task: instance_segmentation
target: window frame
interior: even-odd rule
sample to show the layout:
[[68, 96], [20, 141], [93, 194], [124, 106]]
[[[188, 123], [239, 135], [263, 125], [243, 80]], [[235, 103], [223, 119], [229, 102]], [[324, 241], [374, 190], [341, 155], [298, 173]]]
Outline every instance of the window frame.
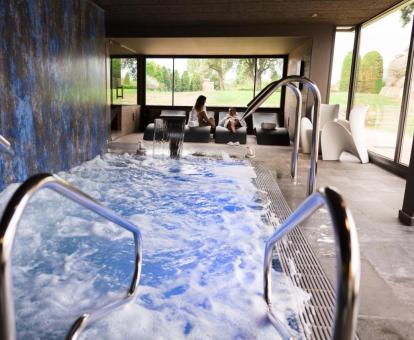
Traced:
[[[139, 55], [123, 54], [115, 54], [109, 56], [110, 62], [109, 72], [110, 78], [110, 105], [112, 106], [133, 105], [139, 105], [140, 101], [139, 94], [143, 91], [139, 91], [141, 70], [140, 69], [140, 59]], [[115, 59], [134, 59], [136, 60], [137, 68], [137, 88], [136, 99], [137, 97], [136, 103], [132, 104], [114, 104], [113, 101], [113, 94], [112, 89], [113, 91], [112, 60]]]
[[[174, 73], [175, 59], [193, 58], [194, 59], [245, 59], [254, 58], [256, 59], [255, 66], [255, 78], [256, 80], [257, 58], [277, 58], [283, 60], [283, 66], [282, 77], [287, 76], [288, 64], [288, 54], [276, 55], [165, 55], [149, 54], [147, 55], [142, 55], [144, 66], [144, 71], [146, 68], [146, 60], [159, 58], [162, 59], [173, 59], [173, 67], [172, 74], [173, 72], [172, 101], [172, 105], [146, 105], [146, 84], [143, 82], [143, 99], [144, 97], [143, 105], [150, 108], [159, 109], [169, 108], [180, 109], [187, 109], [191, 108], [191, 105], [182, 106], [178, 105], [174, 105]], [[280, 105], [277, 107], [264, 107], [260, 110], [267, 111], [283, 110], [285, 103], [285, 86], [282, 86], [281, 92]], [[210, 108], [214, 110], [227, 109], [227, 106], [215, 106], [209, 105]], [[253, 83], [252, 99], [254, 98], [255, 88], [255, 82]], [[236, 106], [236, 109], [243, 109], [247, 106]]]
[[[405, 78], [401, 103], [394, 156], [393, 159], [387, 157], [370, 150], [368, 150], [370, 161], [379, 166], [401, 177], [406, 178], [408, 174], [408, 165], [401, 163], [401, 151], [404, 135], [404, 131], [408, 113], [410, 92], [411, 88], [414, 84], [412, 77], [414, 65], [414, 18], [411, 24], [411, 31], [407, 62], [405, 73]], [[358, 72], [358, 58], [361, 40], [361, 32], [362, 28], [370, 25], [407, 4], [405, 3], [399, 3], [385, 11], [362, 23], [354, 26], [355, 33], [354, 40], [354, 45], [352, 62], [350, 80], [348, 92], [347, 119], [349, 119], [349, 114], [354, 104], [354, 99], [356, 91], [356, 84]], [[331, 52], [333, 56], [334, 46]], [[329, 90], [331, 78], [330, 76], [329, 86]], [[414, 151], [412, 148], [411, 155]]]

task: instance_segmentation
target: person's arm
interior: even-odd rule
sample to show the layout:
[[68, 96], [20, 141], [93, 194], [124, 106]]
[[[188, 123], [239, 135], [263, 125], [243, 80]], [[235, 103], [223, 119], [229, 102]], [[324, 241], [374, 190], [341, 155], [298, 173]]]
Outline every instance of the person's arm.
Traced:
[[227, 120], [229, 117], [229, 115], [227, 115], [222, 119], [221, 119], [218, 125], [224, 127], [225, 127], [225, 124]]
[[242, 127], [246, 127], [247, 125], [244, 119], [237, 116], [238, 121], [239, 119], [240, 124]]
[[203, 123], [204, 122], [209, 122], [208, 116], [207, 115], [205, 111], [202, 111], [198, 113], [198, 120], [199, 124]]

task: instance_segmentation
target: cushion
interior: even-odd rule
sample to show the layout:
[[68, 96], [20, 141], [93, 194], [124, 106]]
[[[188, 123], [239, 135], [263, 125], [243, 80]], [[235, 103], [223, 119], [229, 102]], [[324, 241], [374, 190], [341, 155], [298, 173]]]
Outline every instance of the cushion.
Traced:
[[261, 123], [261, 128], [264, 130], [274, 130], [276, 127], [276, 123], [264, 122]]

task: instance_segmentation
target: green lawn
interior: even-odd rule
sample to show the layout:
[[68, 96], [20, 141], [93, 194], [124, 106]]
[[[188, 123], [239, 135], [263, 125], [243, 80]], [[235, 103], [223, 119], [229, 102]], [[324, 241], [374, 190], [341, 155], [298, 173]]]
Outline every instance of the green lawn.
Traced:
[[[124, 89], [123, 92], [123, 98], [116, 98], [116, 89], [112, 89], [112, 102], [113, 104], [122, 105], [122, 104], [127, 105], [132, 105], [137, 104], [137, 89]], [[118, 91], [119, 93], [120, 95], [120, 91]]]
[[[366, 122], [366, 127], [373, 129], [397, 133], [401, 104], [401, 100], [375, 94], [367, 93], [356, 93], [355, 98], [354, 105], [363, 104], [369, 105], [369, 109]], [[347, 104], [348, 92], [330, 92], [330, 104], [339, 104], [343, 109]], [[405, 132], [408, 136], [412, 136], [414, 132], [414, 105], [411, 105], [407, 119]]]
[[[202, 94], [206, 96], [207, 100], [206, 104], [207, 108], [213, 106], [222, 106], [226, 108], [232, 106], [239, 106], [244, 107], [252, 98], [252, 91], [242, 90], [230, 90], [226, 91], [214, 91], [204, 92], [200, 91], [192, 92], [174, 92], [174, 105], [181, 106], [193, 106], [198, 96]], [[146, 94], [146, 105], [171, 105], [172, 97], [171, 92], [147, 91]], [[280, 92], [277, 92], [268, 99], [261, 107], [280, 107]]]
[[[365, 93], [356, 93], [355, 100], [355, 105], [362, 104], [368, 104], [370, 108], [367, 117], [366, 123], [368, 128], [390, 132], [397, 133], [400, 111], [400, 100], [375, 94]], [[194, 105], [196, 98], [201, 94], [206, 95], [207, 99], [206, 107], [221, 106], [225, 108], [232, 106], [239, 106], [244, 107], [252, 98], [252, 91], [248, 90], [227, 90], [223, 91], [214, 91], [204, 92], [200, 91], [192, 92], [174, 92], [174, 105], [181, 106], [190, 106]], [[147, 105], [172, 105], [172, 92], [147, 91], [146, 96]], [[113, 104], [136, 104], [137, 100], [137, 93], [136, 89], [124, 89], [124, 94], [123, 98], [116, 98], [116, 92], [113, 88]], [[346, 107], [348, 96], [347, 92], [330, 92], [330, 103], [340, 104], [342, 109]], [[406, 123], [405, 133], [410, 139], [414, 132], [414, 105], [410, 105], [410, 108]], [[280, 107], [280, 91], [278, 91], [265, 102], [261, 107]]]

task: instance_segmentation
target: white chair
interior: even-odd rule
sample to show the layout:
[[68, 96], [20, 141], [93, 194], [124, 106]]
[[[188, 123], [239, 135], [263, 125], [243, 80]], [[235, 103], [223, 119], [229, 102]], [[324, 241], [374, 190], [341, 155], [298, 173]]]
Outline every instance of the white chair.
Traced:
[[368, 163], [369, 161], [365, 138], [365, 119], [368, 109], [368, 105], [356, 106], [350, 111], [349, 121], [345, 120], [337, 120], [333, 122], [327, 122], [323, 128], [321, 137], [322, 155], [323, 160], [339, 160], [342, 152], [347, 151], [358, 157], [362, 163]]
[[[301, 118], [300, 131], [300, 141], [302, 153], [308, 154], [311, 152], [312, 134], [313, 127], [312, 123], [309, 118], [305, 117]], [[321, 104], [320, 111], [320, 129], [319, 134], [327, 122], [331, 122], [338, 118], [339, 110], [339, 104], [332, 105], [328, 104]]]

